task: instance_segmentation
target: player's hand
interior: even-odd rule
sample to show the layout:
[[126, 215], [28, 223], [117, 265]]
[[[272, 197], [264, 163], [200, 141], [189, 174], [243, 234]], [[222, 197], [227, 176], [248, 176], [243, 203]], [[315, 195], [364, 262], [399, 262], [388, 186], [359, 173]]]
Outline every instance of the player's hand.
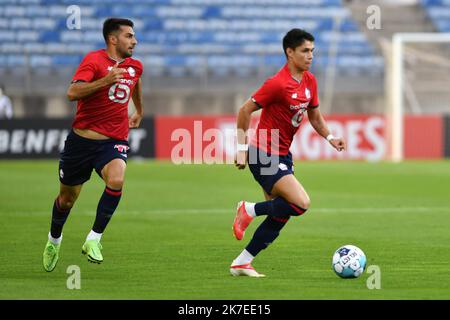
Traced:
[[129, 128], [138, 128], [142, 119], [143, 115], [136, 112], [129, 118]]
[[110, 85], [116, 83], [118, 83], [123, 77], [122, 73], [126, 72], [126, 69], [118, 67], [119, 63], [117, 62], [112, 68], [109, 72], [104, 78], [106, 85]]
[[335, 138], [330, 140], [330, 144], [338, 151], [341, 151], [346, 150], [346, 143], [344, 139], [340, 138]]
[[241, 170], [245, 168], [246, 167], [247, 157], [247, 151], [237, 151], [237, 153], [235, 159], [235, 163], [236, 167]]

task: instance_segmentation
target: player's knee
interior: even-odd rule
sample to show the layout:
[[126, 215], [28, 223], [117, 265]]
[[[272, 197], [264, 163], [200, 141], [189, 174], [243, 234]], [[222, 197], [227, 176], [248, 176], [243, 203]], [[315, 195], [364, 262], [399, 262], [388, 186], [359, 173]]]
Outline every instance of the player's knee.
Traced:
[[299, 206], [305, 210], [309, 209], [311, 202], [309, 198], [305, 198], [307, 199], [303, 199], [300, 204]]
[[308, 197], [297, 200], [294, 204], [293, 202], [292, 204], [297, 207], [295, 211], [296, 211], [297, 215], [301, 215], [303, 214], [309, 209], [310, 205], [310, 201], [309, 197]]
[[75, 202], [76, 198], [76, 196], [68, 194], [63, 194], [65, 195], [60, 195], [58, 199], [59, 207], [64, 210], [72, 208]]
[[118, 190], [122, 189], [124, 182], [124, 178], [122, 177], [112, 177], [107, 179], [107, 186], [112, 189], [117, 190]]
[[303, 198], [294, 202], [293, 204], [300, 208], [305, 210], [309, 209], [311, 203], [309, 198]]

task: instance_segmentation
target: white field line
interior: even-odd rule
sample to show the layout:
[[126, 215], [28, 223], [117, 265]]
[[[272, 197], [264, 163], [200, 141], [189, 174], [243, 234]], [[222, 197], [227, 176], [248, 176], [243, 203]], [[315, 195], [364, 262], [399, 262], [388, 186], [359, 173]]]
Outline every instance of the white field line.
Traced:
[[[439, 212], [446, 212], [450, 213], [450, 207], [427, 207], [420, 206], [416, 207], [364, 207], [342, 208], [309, 208], [310, 213], [355, 213], [353, 214], [362, 213], [381, 213], [426, 212], [438, 211]], [[236, 209], [232, 207], [230, 208], [213, 208], [209, 209], [205, 208], [167, 209], [130, 210], [120, 209], [118, 210], [119, 214], [128, 215], [167, 214], [218, 214], [227, 213], [234, 214]], [[95, 215], [95, 210], [87, 210], [79, 211], [74, 207], [73, 212], [74, 215]], [[48, 211], [20, 212], [20, 214], [47, 215], [51, 215], [51, 210]]]

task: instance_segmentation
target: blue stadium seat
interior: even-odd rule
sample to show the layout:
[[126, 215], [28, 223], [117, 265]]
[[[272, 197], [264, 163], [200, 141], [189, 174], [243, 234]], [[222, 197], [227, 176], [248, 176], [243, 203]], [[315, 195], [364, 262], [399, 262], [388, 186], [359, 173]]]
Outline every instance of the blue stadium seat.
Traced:
[[438, 30], [442, 32], [450, 32], [450, 20], [448, 19], [437, 19], [434, 21], [437, 28]]
[[8, 5], [3, 8], [3, 16], [12, 18], [13, 17], [22, 17], [26, 16], [27, 11], [27, 7], [22, 6]]
[[23, 55], [17, 54], [19, 55], [10, 55], [6, 57], [7, 63], [9, 67], [13, 68], [23, 66], [27, 65], [26, 64], [27, 59], [26, 59], [25, 55], [21, 54]]
[[432, 21], [438, 32], [450, 32], [450, 0], [420, 0], [425, 9], [429, 17]]
[[[0, 39], [1, 57], [8, 55], [1, 64], [9, 66], [21, 65], [25, 49], [33, 58], [33, 66], [46, 65], [58, 70], [61, 66], [76, 67], [79, 58], [87, 52], [105, 46], [101, 31], [104, 19], [111, 16], [126, 16], [133, 19], [139, 43], [136, 52], [144, 57], [143, 61], [153, 75], [170, 75], [175, 77], [201, 73], [205, 65], [209, 66], [211, 72], [217, 76], [231, 74], [247, 76], [264, 68], [277, 68], [285, 63], [281, 42], [286, 31], [295, 27], [304, 28], [316, 36], [316, 66], [327, 62], [329, 50], [335, 40], [338, 45], [338, 68], [352, 68], [364, 70], [368, 68], [380, 68], [379, 57], [340, 0], [144, 0], [138, 1], [128, 0], [15, 0], [3, 0], [0, 9]], [[422, 0], [438, 30], [450, 30], [450, 0]], [[79, 5], [82, 10], [81, 30], [71, 30], [67, 28], [67, 8], [71, 5]], [[339, 28], [340, 34], [333, 33], [336, 15], [342, 18]], [[12, 52], [17, 53], [17, 58], [9, 56]]]
[[57, 66], [70, 66], [77, 65], [81, 62], [82, 58], [82, 56], [78, 55], [56, 55], [52, 56], [52, 63]]
[[50, 69], [48, 68], [52, 66], [52, 57], [48, 55], [37, 55], [37, 54], [30, 57], [30, 66], [33, 68], [45, 68]]
[[40, 35], [39, 40], [44, 43], [51, 42], [57, 42], [60, 40], [60, 36], [59, 32], [51, 31], [43, 31], [45, 32], [41, 32]]

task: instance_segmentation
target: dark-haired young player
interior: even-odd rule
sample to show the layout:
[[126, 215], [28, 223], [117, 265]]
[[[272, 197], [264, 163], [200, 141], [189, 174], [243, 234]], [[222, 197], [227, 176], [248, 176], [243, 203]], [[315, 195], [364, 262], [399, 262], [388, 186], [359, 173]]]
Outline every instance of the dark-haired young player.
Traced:
[[[89, 181], [93, 168], [105, 183], [105, 188], [98, 204], [95, 222], [82, 247], [82, 253], [87, 255], [89, 262], [99, 263], [103, 261], [100, 240], [105, 229], [120, 201], [126, 168], [127, 154], [129, 150], [128, 139], [129, 128], [137, 128], [140, 124], [143, 114], [141, 94], [141, 76], [144, 69], [140, 61], [131, 58], [137, 42], [133, 28], [133, 22], [127, 19], [109, 18], [103, 24], [103, 34], [107, 48], [88, 53], [79, 66], [67, 91], [69, 100], [78, 101], [76, 115], [62, 151], [59, 166], [60, 191], [54, 202], [50, 231], [43, 255], [43, 265], [45, 270], [49, 272], [53, 270], [57, 263], [61, 246], [63, 226], [81, 190], [83, 183]], [[128, 115], [128, 103], [131, 96], [137, 111], [129, 118]]]
[[[251, 264], [257, 254], [275, 240], [291, 216], [300, 216], [310, 207], [310, 199], [302, 185], [293, 175], [294, 171], [291, 153], [289, 151], [294, 135], [297, 131], [306, 111], [312, 127], [338, 151], [345, 150], [345, 141], [330, 134], [329, 130], [318, 108], [319, 104], [316, 80], [313, 74], [308, 71], [313, 59], [314, 37], [302, 29], [292, 29], [283, 37], [283, 47], [287, 60], [285, 66], [276, 74], [265, 82], [240, 109], [237, 120], [238, 138], [236, 165], [239, 169], [244, 169], [247, 163], [255, 179], [262, 187], [266, 201], [255, 203], [243, 201], [238, 203], [236, 216], [233, 225], [233, 231], [236, 238], [242, 240], [245, 230], [256, 216], [265, 215], [265, 219], [256, 230], [250, 242], [231, 264], [230, 271], [232, 275], [258, 277], [264, 276], [256, 271]], [[248, 145], [246, 134], [252, 113], [261, 108], [263, 108], [255, 135]]]

